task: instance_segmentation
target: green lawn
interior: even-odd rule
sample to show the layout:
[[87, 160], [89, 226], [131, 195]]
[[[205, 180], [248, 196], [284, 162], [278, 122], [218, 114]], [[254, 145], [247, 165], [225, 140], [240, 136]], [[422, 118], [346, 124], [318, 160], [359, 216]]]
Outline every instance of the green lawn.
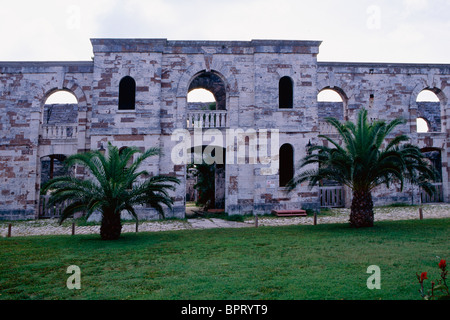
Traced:
[[[428, 271], [428, 281], [439, 278], [438, 257], [450, 259], [450, 219], [431, 219], [389, 222], [377, 222], [375, 227], [368, 229], [350, 229], [347, 224], [230, 229], [186, 230], [181, 231], [122, 234], [121, 240], [110, 242], [101, 241], [99, 235], [45, 236], [6, 238], [0, 239], [0, 299], [420, 299], [415, 272]], [[78, 265], [81, 270], [81, 290], [69, 290], [66, 286], [67, 275], [66, 270], [69, 265]], [[381, 289], [368, 290], [366, 283], [369, 276], [366, 269], [371, 265], [378, 265], [381, 270]]]

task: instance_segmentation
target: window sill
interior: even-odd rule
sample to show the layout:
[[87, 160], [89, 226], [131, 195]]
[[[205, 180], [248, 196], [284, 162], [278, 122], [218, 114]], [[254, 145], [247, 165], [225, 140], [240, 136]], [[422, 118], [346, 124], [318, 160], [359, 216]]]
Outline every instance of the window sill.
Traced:
[[131, 109], [129, 110], [116, 110], [116, 112], [121, 114], [125, 114], [129, 113], [134, 114], [136, 113], [136, 110], [135, 109], [131, 110]]

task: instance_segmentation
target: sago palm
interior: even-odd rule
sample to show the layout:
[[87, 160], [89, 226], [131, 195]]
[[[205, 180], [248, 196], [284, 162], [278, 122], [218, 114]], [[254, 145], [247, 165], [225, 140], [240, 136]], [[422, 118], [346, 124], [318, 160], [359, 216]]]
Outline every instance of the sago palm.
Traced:
[[[156, 209], [160, 214], [164, 215], [164, 206], [171, 208], [173, 202], [167, 191], [175, 189], [174, 184], [178, 184], [179, 180], [174, 177], [159, 175], [150, 177], [147, 171], [139, 169], [144, 160], [159, 153], [159, 149], [153, 148], [143, 152], [133, 147], [125, 148], [119, 151], [117, 147], [108, 144], [107, 156], [98, 151], [93, 151], [72, 155], [66, 159], [65, 164], [69, 167], [78, 164], [88, 169], [91, 178], [86, 179], [80, 179], [70, 175], [54, 178], [43, 185], [41, 189], [42, 194], [50, 193], [49, 205], [60, 203], [68, 203], [60, 215], [60, 223], [77, 212], [84, 212], [88, 218], [94, 212], [100, 212], [102, 216], [100, 232], [101, 238], [107, 240], [112, 240], [120, 237], [122, 227], [121, 220], [121, 212], [125, 211], [129, 213], [138, 221], [138, 216], [135, 210], [135, 206], [147, 204]], [[133, 162], [134, 154], [139, 154]]]
[[318, 136], [326, 140], [331, 147], [318, 145], [310, 147], [308, 154], [301, 162], [300, 167], [304, 170], [287, 184], [289, 192], [302, 183], [308, 181], [311, 187], [317, 185], [322, 179], [333, 180], [352, 189], [352, 198], [350, 218], [350, 225], [354, 227], [368, 227], [373, 226], [373, 212], [372, 189], [384, 184], [388, 189], [392, 183], [399, 182], [402, 190], [406, 182], [418, 185], [431, 195], [435, 190], [431, 183], [436, 177], [435, 171], [417, 146], [406, 142], [410, 139], [404, 134], [392, 136], [393, 130], [405, 121], [399, 118], [388, 122], [381, 120], [374, 121], [370, 123], [367, 118], [367, 110], [363, 109], [359, 112], [356, 124], [349, 121], [342, 123], [334, 118], [326, 118], [326, 121], [336, 129], [342, 144], [325, 135]]

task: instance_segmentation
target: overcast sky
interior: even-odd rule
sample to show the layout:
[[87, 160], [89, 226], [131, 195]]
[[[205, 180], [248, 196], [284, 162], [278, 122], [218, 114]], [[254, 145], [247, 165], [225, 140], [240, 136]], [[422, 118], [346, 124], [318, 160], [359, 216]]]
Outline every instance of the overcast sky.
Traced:
[[242, 40], [261, 39], [322, 40], [318, 61], [389, 62], [429, 63], [450, 63], [450, 0], [314, 0], [308, 1], [294, 0], [131, 0], [23, 1], [19, 0], [7, 1], [1, 0], [0, 13], [1, 61], [90, 60], [93, 54], [89, 38], [166, 38], [170, 40]]

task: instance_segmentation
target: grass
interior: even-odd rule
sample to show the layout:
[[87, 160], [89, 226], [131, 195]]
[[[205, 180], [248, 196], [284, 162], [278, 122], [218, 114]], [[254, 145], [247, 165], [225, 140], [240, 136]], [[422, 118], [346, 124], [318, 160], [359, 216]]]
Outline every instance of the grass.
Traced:
[[[438, 279], [437, 256], [448, 259], [450, 255], [449, 242], [450, 219], [429, 219], [389, 222], [377, 222], [375, 227], [368, 229], [350, 229], [347, 224], [335, 224], [311, 226], [268, 227], [233, 229], [190, 230], [123, 234], [119, 240], [109, 242], [101, 241], [99, 235], [43, 236], [4, 238], [0, 240], [0, 299], [198, 299], [359, 299], [394, 299], [411, 300], [420, 299], [416, 272], [428, 271], [428, 279]], [[66, 283], [69, 276], [66, 272], [69, 265], [78, 265], [81, 270], [81, 290], [67, 290]], [[381, 270], [381, 290], [369, 290], [365, 284], [371, 274], [365, 273], [370, 265], [378, 265]]]

